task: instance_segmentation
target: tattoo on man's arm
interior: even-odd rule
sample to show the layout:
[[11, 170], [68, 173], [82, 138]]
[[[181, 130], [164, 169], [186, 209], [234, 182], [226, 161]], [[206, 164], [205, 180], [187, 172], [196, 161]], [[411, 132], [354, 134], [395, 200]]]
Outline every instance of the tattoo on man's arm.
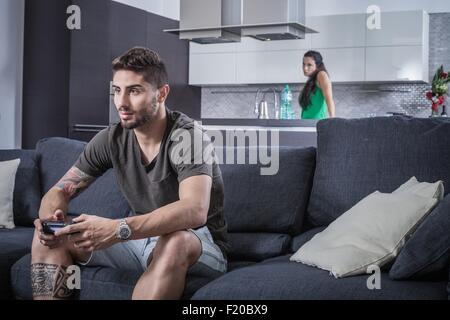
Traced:
[[67, 196], [70, 199], [74, 198], [89, 186], [95, 179], [95, 178], [83, 172], [76, 167], [72, 167], [56, 185], [56, 187], [63, 191]]
[[67, 285], [67, 280], [69, 276], [66, 271], [67, 267], [51, 264], [40, 263], [36, 263], [31, 265], [31, 284], [33, 295], [33, 297], [44, 297], [61, 299], [65, 299], [70, 298], [73, 290], [69, 289]]

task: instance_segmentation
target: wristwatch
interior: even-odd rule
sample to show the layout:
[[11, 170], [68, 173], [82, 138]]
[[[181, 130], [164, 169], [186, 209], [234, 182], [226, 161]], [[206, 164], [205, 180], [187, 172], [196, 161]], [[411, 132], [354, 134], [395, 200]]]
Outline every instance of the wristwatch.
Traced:
[[116, 232], [116, 238], [122, 240], [128, 240], [131, 236], [131, 230], [126, 221], [126, 219], [120, 219], [118, 228]]

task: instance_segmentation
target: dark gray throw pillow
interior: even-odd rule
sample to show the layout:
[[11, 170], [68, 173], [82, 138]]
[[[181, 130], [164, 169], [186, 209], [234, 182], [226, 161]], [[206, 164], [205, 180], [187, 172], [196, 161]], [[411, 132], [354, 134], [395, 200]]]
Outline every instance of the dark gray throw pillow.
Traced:
[[389, 273], [390, 278], [396, 280], [412, 279], [416, 278], [439, 279], [445, 279], [448, 275], [450, 260], [450, 195], [447, 195], [439, 204], [427, 218], [422, 223], [407, 242], [395, 261]]

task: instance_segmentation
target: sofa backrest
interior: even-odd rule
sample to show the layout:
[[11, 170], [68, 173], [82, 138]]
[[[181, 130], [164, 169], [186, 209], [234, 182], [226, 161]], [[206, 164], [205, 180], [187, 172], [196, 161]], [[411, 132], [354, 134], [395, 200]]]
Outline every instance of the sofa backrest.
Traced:
[[318, 140], [316, 168], [311, 196], [308, 208], [308, 219], [314, 226], [326, 226], [366, 196], [377, 190], [381, 192], [391, 192], [415, 175], [419, 181], [433, 182], [443, 179], [446, 195], [450, 190], [450, 120], [443, 118], [422, 119], [398, 116], [364, 119], [329, 119], [321, 121], [317, 124]]
[[[302, 228], [312, 184], [315, 165], [315, 148], [298, 148], [280, 147], [278, 155], [278, 172], [274, 175], [261, 175], [261, 167], [275, 167], [274, 162], [270, 165], [250, 164], [250, 154], [258, 155], [260, 151], [256, 148], [234, 148], [234, 159], [231, 164], [221, 164], [221, 168], [225, 192], [224, 211], [228, 226], [229, 237], [231, 248], [230, 256], [235, 259], [256, 261], [282, 254], [288, 250], [290, 236], [298, 234]], [[216, 148], [216, 153], [222, 155], [222, 162], [226, 162], [226, 156], [230, 149]], [[239, 152], [245, 154], [245, 164], [238, 164], [237, 159]]]
[[33, 226], [33, 222], [38, 216], [41, 198], [41, 191], [39, 175], [38, 160], [38, 154], [33, 150], [0, 150], [0, 161], [6, 161], [20, 158], [20, 164], [16, 176], [14, 188], [13, 201], [14, 223], [17, 226]]
[[[86, 190], [70, 202], [69, 209], [69, 213], [78, 214], [84, 213], [101, 216], [109, 218], [120, 218], [128, 215], [130, 209], [125, 199], [122, 195], [117, 184], [115, 175], [113, 170], [108, 170], [104, 175], [99, 178]], [[58, 182], [73, 165], [85, 147], [86, 143], [79, 141], [63, 138], [48, 138], [40, 140], [37, 144], [36, 149], [40, 159], [39, 167], [41, 184], [43, 192], [45, 193]]]

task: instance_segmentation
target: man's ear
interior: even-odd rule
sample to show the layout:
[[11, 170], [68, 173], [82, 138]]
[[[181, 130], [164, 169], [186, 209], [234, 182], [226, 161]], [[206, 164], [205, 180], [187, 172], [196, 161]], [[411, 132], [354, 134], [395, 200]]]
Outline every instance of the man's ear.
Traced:
[[170, 91], [170, 88], [168, 84], [165, 85], [158, 89], [159, 93], [158, 102], [160, 103], [164, 102], [167, 98]]

